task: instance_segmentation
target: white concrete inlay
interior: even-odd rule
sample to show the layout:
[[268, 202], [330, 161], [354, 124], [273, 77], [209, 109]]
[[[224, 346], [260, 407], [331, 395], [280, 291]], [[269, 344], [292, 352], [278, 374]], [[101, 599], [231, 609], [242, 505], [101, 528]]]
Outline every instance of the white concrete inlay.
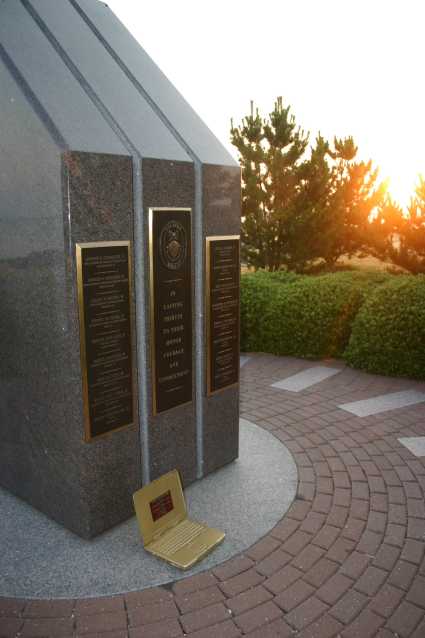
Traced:
[[398, 438], [398, 441], [408, 449], [417, 457], [425, 457], [425, 436], [423, 437], [406, 437]]
[[240, 357], [240, 366], [241, 368], [249, 361], [250, 357], [242, 355]]
[[240, 423], [240, 456], [238, 460], [223, 467], [189, 486], [185, 492], [190, 517], [226, 532], [226, 540], [202, 561], [185, 573], [145, 552], [135, 516], [90, 541], [79, 538], [0, 487], [0, 597], [45, 598], [74, 598], [90, 596], [110, 596], [118, 593], [142, 589], [168, 583], [209, 569], [244, 551], [273, 528], [289, 508], [296, 494], [298, 478], [295, 462], [289, 450], [269, 432], [241, 418]]
[[339, 369], [321, 366], [317, 366], [305, 370], [273, 384], [272, 387], [295, 392], [299, 392], [332, 376], [342, 371]]
[[403, 391], [381, 395], [369, 399], [361, 400], [337, 406], [360, 417], [363, 417], [420, 403], [425, 401], [425, 393], [412, 390]]

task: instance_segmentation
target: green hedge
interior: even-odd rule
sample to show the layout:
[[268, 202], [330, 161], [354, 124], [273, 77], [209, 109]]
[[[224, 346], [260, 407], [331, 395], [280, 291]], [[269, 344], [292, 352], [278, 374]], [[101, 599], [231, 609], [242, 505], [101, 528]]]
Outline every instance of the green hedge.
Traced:
[[256, 272], [241, 277], [241, 350], [246, 351], [268, 352], [279, 355], [289, 355], [309, 358], [344, 357], [350, 365], [375, 373], [425, 379], [425, 276], [402, 275], [398, 276], [382, 273], [360, 272], [346, 272], [315, 276], [308, 276], [282, 272], [276, 273]]
[[368, 291], [388, 280], [389, 275], [377, 273], [354, 273], [348, 272], [316, 276], [303, 276], [290, 273], [269, 273], [259, 272], [242, 276], [241, 293], [241, 346], [243, 351], [258, 351], [269, 352], [280, 355], [290, 355], [311, 358], [336, 357], [341, 356], [349, 340], [353, 320]]
[[406, 376], [425, 380], [425, 275], [411, 276], [407, 275], [394, 277], [386, 284], [373, 291], [361, 307], [353, 325], [351, 337], [344, 356], [350, 365], [372, 372], [385, 375]]
[[263, 271], [259, 271], [253, 274], [246, 274], [241, 276], [241, 347], [242, 351], [266, 351], [263, 346], [261, 337], [263, 328], [263, 313], [273, 295], [278, 294], [277, 285], [281, 285], [283, 281], [288, 284], [299, 279], [300, 276], [290, 273], [268, 273]]

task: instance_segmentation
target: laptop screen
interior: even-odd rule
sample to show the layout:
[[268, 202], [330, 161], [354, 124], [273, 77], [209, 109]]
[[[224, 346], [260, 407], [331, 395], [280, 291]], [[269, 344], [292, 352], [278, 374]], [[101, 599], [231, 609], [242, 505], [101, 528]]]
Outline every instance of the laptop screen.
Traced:
[[145, 544], [150, 543], [159, 531], [161, 533], [169, 527], [174, 525], [183, 520], [187, 517], [187, 513], [185, 501], [179, 474], [177, 470], [173, 470], [140, 489], [133, 496], [135, 508], [140, 530]]
[[160, 518], [174, 509], [173, 503], [170, 490], [161, 495], [156, 498], [149, 503], [152, 517], [153, 521], [155, 522]]

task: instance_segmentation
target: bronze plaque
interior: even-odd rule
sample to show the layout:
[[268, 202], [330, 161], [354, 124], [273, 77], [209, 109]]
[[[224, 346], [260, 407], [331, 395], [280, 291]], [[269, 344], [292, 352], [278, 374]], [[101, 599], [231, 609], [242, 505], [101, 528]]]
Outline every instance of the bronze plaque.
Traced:
[[153, 415], [192, 401], [192, 283], [191, 254], [191, 209], [153, 208], [149, 210], [150, 268], [151, 346], [153, 397]]
[[207, 310], [207, 394], [210, 395], [239, 382], [240, 355], [239, 350], [239, 293], [240, 273], [239, 236], [206, 237]]
[[133, 424], [132, 340], [131, 335], [131, 258], [129, 241], [111, 241], [107, 242], [83, 243], [76, 246], [78, 293], [80, 328], [81, 364], [82, 369], [85, 422], [85, 440], [89, 441], [97, 437]]

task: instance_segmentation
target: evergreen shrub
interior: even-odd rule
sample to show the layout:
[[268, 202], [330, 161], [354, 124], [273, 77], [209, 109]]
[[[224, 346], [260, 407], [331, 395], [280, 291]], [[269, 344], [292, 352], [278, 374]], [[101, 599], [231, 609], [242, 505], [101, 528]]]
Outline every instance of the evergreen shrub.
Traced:
[[350, 365], [371, 372], [386, 375], [425, 379], [425, 275], [406, 275], [393, 277], [385, 284], [373, 290], [360, 309], [353, 323], [351, 337], [344, 356]]
[[289, 355], [315, 359], [330, 357], [341, 357], [349, 341], [353, 321], [361, 305], [371, 290], [389, 280], [391, 276], [384, 273], [350, 272], [337, 273], [315, 276], [298, 275], [284, 272], [268, 273], [260, 271], [256, 273], [243, 275], [241, 279], [241, 351], [268, 352], [279, 355]]

